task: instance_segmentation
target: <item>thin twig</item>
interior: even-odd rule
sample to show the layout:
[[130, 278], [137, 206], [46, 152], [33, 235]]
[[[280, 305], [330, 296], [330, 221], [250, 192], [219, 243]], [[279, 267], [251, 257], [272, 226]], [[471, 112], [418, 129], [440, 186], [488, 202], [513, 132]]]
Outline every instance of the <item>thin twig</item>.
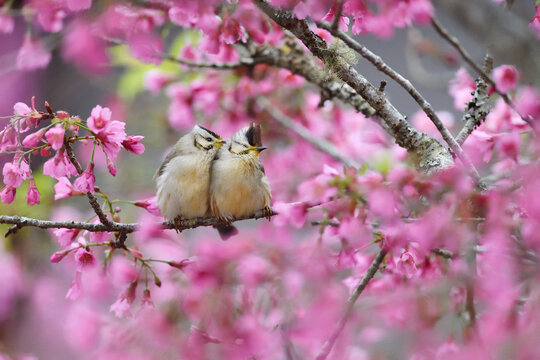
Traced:
[[236, 63], [221, 63], [199, 62], [193, 61], [174, 57], [170, 56], [164, 56], [164, 59], [185, 65], [190, 67], [199, 68], [207, 68], [219, 70], [230, 70], [235, 69], [241, 67], [252, 66], [256, 63], [252, 60], [254, 59], [246, 58], [240, 59], [240, 61]]
[[515, 105], [506, 93], [503, 93], [498, 90], [495, 82], [472, 58], [456, 37], [451, 35], [434, 16], [431, 23], [434, 28], [440, 36], [451, 44], [460, 54], [465, 61], [480, 75], [484, 78], [503, 99], [508, 106], [513, 110], [527, 123], [534, 129], [533, 125], [530, 119], [516, 109]]
[[[136, 223], [123, 223], [111, 222], [108, 224], [92, 223], [72, 221], [51, 221], [25, 217], [0, 215], [0, 224], [15, 224], [20, 228], [29, 226], [43, 229], [56, 228], [77, 229], [86, 230], [90, 232], [122, 232], [126, 234], [136, 232], [140, 225]], [[206, 218], [199, 218], [184, 220], [180, 222], [179, 230], [183, 230], [205, 226], [213, 226], [223, 224], [221, 219], [214, 217], [208, 217]], [[268, 216], [263, 210], [260, 210], [249, 216], [235, 218], [231, 221], [238, 221], [252, 219], [260, 219]], [[170, 221], [158, 223], [163, 229], [176, 229], [174, 222]], [[278, 215], [272, 212], [270, 216]]]
[[316, 360], [325, 360], [331, 351], [337, 339], [343, 330], [354, 309], [354, 305], [360, 295], [378, 270], [387, 252], [385, 248], [381, 249], [372, 262], [366, 273], [348, 300], [346, 310], [335, 329], [328, 340], [325, 343], [316, 358]]
[[338, 29], [333, 29], [331, 25], [326, 22], [320, 22], [317, 26], [329, 31], [336, 37], [340, 39], [347, 44], [350, 48], [354, 50], [374, 65], [377, 69], [390, 77], [409, 93], [430, 119], [439, 131], [445, 141], [462, 162], [471, 174], [476, 182], [480, 182], [480, 176], [469, 157], [465, 154], [463, 150], [449, 131], [438, 117], [431, 105], [411, 83], [411, 82], [384, 62], [381, 57], [375, 54], [342, 31]]
[[[96, 198], [91, 192], [86, 193], [90, 204], [94, 211], [98, 217], [102, 224], [107, 225], [111, 228], [114, 224], [114, 222], [108, 219], [106, 215], [101, 208]], [[82, 167], [81, 167], [74, 154], [70, 143], [67, 137], [64, 140], [64, 146], [66, 150], [66, 153], [71, 163], [72, 163], [80, 176], [83, 172]]]
[[359, 165], [356, 161], [341, 154], [339, 150], [331, 143], [323, 139], [315, 137], [309, 130], [286, 115], [264, 98], [260, 97], [256, 100], [259, 107], [267, 112], [279, 123], [283, 126], [293, 131], [303, 139], [308, 142], [321, 151], [329, 155], [347, 166], [358, 169]]
[[334, 16], [334, 18], [331, 25], [332, 29], [338, 29], [339, 27], [339, 22], [342, 14], [343, 8], [343, 0], [336, 0], [336, 10]]

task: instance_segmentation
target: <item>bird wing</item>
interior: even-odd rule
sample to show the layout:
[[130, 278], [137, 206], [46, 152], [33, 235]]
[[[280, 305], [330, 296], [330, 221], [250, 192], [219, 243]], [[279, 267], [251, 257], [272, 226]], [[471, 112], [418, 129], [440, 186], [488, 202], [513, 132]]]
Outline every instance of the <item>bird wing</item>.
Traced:
[[173, 159], [178, 156], [182, 155], [182, 151], [181, 151], [175, 146], [168, 154], [165, 158], [163, 162], [161, 164], [159, 168], [156, 172], [153, 178], [154, 180], [161, 176], [165, 170], [167, 164]]

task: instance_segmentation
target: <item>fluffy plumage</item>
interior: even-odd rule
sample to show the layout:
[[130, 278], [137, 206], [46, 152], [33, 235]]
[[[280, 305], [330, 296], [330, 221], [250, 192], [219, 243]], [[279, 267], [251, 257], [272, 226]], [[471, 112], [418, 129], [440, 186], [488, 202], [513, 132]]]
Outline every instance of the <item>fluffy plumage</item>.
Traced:
[[[271, 197], [270, 186], [259, 158], [259, 153], [266, 148], [262, 146], [260, 125], [255, 126], [251, 125], [242, 129], [233, 135], [219, 151], [212, 166], [210, 192], [210, 203], [212, 214], [220, 218], [226, 223], [233, 217], [239, 217], [251, 215], [258, 210], [264, 209], [270, 213], [270, 203]], [[218, 228], [222, 237], [226, 237], [235, 231], [231, 224]]]
[[188, 219], [210, 215], [209, 195], [211, 165], [223, 141], [217, 134], [200, 126], [196, 125], [191, 132], [181, 137], [162, 163], [155, 176], [157, 187], [157, 202], [163, 216], [170, 220]]

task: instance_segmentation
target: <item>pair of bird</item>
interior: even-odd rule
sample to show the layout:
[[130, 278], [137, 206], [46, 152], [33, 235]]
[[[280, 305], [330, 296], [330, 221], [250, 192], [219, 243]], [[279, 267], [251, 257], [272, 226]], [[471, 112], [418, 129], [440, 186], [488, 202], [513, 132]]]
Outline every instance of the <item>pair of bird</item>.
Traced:
[[270, 202], [271, 198], [270, 187], [258, 154], [267, 147], [262, 146], [260, 125], [251, 124], [241, 129], [226, 141], [214, 132], [199, 125], [194, 126], [191, 132], [181, 137], [160, 166], [155, 176], [157, 187], [157, 202], [162, 215], [169, 220], [174, 220], [177, 230], [181, 220], [212, 216], [219, 218], [223, 223], [215, 226], [224, 240], [238, 232], [232, 224], [232, 219], [248, 216], [261, 209], [267, 216], [271, 215]]

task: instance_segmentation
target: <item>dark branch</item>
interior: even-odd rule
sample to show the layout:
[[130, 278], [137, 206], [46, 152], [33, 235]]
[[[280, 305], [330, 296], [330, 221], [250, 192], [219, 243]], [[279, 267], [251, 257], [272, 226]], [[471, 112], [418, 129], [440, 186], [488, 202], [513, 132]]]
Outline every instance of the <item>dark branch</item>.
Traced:
[[354, 309], [354, 305], [358, 298], [362, 293], [370, 281], [374, 276], [378, 270], [387, 252], [383, 247], [376, 256], [372, 262], [366, 273], [348, 300], [346, 310], [333, 333], [323, 346], [319, 354], [317, 355], [316, 360], [325, 360], [330, 353], [337, 339], [344, 328]]
[[[106, 215], [101, 208], [96, 198], [92, 193], [88, 192], [86, 195], [88, 199], [91, 206], [98, 217], [102, 224], [112, 227], [115, 223], [108, 219]], [[71, 144], [66, 137], [64, 140], [64, 146], [68, 157], [70, 161], [76, 169], [80, 176], [83, 172], [83, 171], [72, 150]]]
[[[43, 220], [25, 217], [0, 215], [0, 224], [14, 224], [19, 228], [30, 226], [31, 227], [37, 227], [43, 229], [57, 228], [76, 229], [86, 230], [90, 232], [120, 232], [126, 234], [137, 231], [139, 224], [133, 223], [121, 223], [111, 222], [108, 224], [92, 223], [72, 221], [55, 221]], [[206, 218], [199, 218], [187, 220], [181, 220], [179, 230], [190, 229], [205, 226], [213, 226], [221, 224], [221, 220], [215, 217], [210, 217]], [[231, 220], [238, 221], [252, 219], [259, 219], [267, 216], [262, 209], [252, 215]], [[168, 221], [158, 224], [164, 229], [176, 229], [173, 222]], [[278, 213], [272, 212], [271, 217]]]

